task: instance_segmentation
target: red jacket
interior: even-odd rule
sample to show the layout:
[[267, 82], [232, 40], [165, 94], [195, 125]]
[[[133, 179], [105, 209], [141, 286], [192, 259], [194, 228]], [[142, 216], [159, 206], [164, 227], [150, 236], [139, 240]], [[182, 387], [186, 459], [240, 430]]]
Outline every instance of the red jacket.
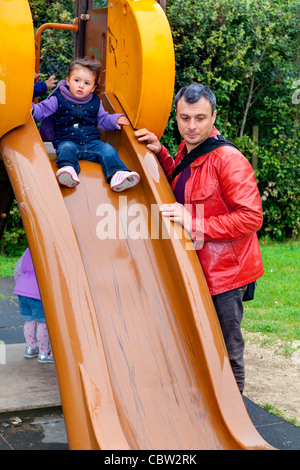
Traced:
[[[261, 201], [254, 172], [248, 160], [235, 147], [223, 146], [197, 159], [191, 164], [191, 174], [185, 186], [185, 205], [192, 213], [192, 239], [198, 242], [199, 249], [195, 246], [211, 295], [219, 294], [245, 285], [259, 278], [264, 273], [258, 240], [256, 232], [260, 229], [263, 219]], [[169, 180], [175, 167], [183, 159], [187, 152], [186, 145], [183, 141], [178, 149], [175, 162], [164, 146], [157, 156]], [[197, 204], [203, 205], [204, 212], [202, 217], [196, 217], [196, 210]], [[219, 134], [215, 126], [210, 136]], [[177, 182], [179, 175], [174, 179], [172, 185], [173, 190]]]

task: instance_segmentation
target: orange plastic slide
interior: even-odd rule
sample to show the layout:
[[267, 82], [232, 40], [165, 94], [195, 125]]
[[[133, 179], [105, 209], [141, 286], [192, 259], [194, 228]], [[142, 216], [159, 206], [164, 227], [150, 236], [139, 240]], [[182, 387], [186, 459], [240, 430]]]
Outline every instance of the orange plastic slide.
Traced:
[[[50, 334], [70, 449], [142, 450], [233, 449], [272, 449], [258, 433], [249, 418], [231, 370], [217, 318], [198, 259], [187, 236], [174, 225], [169, 225], [158, 213], [158, 204], [174, 201], [174, 196], [154, 155], [135, 140], [132, 126], [124, 127], [121, 132], [110, 132], [105, 137], [115, 146], [124, 162], [142, 175], [140, 185], [121, 194], [113, 193], [104, 179], [100, 165], [81, 161], [80, 185], [73, 189], [60, 189], [55, 177], [55, 161], [49, 157], [33, 119], [29, 118], [27, 122], [5, 133], [0, 142], [0, 151], [19, 205], [38, 280]], [[103, 95], [105, 107], [112, 112], [123, 112], [114, 92]]]

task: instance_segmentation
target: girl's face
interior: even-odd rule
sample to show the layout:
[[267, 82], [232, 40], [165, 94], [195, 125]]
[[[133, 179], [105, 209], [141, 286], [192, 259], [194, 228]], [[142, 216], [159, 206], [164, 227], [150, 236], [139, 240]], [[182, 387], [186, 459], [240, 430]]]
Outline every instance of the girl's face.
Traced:
[[94, 91], [96, 87], [95, 80], [95, 74], [87, 68], [79, 66], [76, 66], [71, 72], [69, 76], [66, 78], [66, 82], [69, 87], [71, 93], [77, 98], [84, 98]]

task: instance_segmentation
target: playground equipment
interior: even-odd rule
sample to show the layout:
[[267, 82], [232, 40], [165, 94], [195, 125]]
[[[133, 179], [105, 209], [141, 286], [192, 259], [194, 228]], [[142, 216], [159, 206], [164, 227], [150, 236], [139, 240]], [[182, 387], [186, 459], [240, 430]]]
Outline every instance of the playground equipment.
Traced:
[[[132, 125], [124, 127], [121, 132], [108, 132], [103, 135], [118, 151], [123, 161], [141, 174], [141, 184], [121, 195], [112, 192], [104, 179], [100, 165], [81, 161], [80, 186], [73, 189], [60, 189], [55, 177], [55, 155], [42, 140], [30, 113], [33, 90], [35, 48], [30, 10], [26, 0], [0, 0], [1, 61], [0, 150], [8, 177], [19, 205], [38, 280], [51, 340], [70, 449], [177, 449], [272, 449], [256, 431], [247, 413], [233, 376], [215, 311], [200, 265], [187, 235], [161, 218], [157, 209], [159, 204], [174, 201], [174, 196], [155, 156], [135, 140], [133, 128], [148, 127], [161, 136], [169, 116], [174, 88], [174, 58], [171, 34], [163, 9], [153, 0], [113, 0], [106, 9], [90, 9], [80, 14], [78, 35], [84, 30], [85, 52], [90, 58], [101, 54], [103, 92], [101, 96], [107, 111], [127, 113]], [[22, 81], [18, 72], [22, 67]]]

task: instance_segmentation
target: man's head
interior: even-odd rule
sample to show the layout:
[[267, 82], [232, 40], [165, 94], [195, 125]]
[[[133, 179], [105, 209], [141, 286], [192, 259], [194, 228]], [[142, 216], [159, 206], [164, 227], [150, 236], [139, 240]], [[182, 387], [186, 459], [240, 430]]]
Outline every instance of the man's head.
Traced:
[[175, 102], [176, 114], [179, 132], [185, 141], [189, 152], [195, 147], [208, 138], [212, 130], [216, 116], [216, 99], [214, 94], [207, 86], [195, 83], [193, 83], [180, 89], [175, 98]]

